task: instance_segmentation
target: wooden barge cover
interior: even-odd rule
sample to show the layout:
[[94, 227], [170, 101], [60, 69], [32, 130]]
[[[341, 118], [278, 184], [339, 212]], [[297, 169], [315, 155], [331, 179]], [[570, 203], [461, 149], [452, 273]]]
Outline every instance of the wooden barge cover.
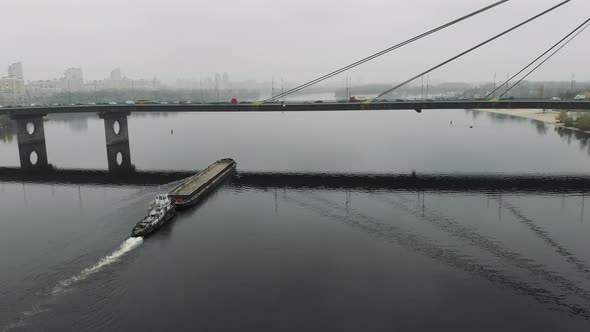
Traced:
[[173, 189], [169, 194], [174, 200], [176, 204], [180, 207], [195, 204], [199, 199], [199, 198], [215, 188], [224, 178], [233, 173], [237, 164], [233, 159], [226, 158], [215, 162], [199, 173], [189, 178]]

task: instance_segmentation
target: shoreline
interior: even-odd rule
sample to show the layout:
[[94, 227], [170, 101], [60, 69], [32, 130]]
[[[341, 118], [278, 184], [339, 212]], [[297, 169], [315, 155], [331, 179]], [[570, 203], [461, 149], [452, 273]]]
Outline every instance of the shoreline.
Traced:
[[556, 117], [560, 112], [554, 111], [544, 111], [540, 109], [473, 109], [477, 111], [492, 113], [508, 115], [523, 118], [535, 120], [543, 122], [549, 124], [559, 126], [564, 126], [556, 121]]
[[522, 118], [529, 119], [542, 122], [559, 128], [566, 129], [587, 134], [590, 134], [590, 131], [586, 131], [573, 127], [567, 127], [562, 124], [557, 122], [556, 117], [560, 112], [560, 111], [536, 109], [473, 109], [476, 111], [499, 114], [507, 115]]

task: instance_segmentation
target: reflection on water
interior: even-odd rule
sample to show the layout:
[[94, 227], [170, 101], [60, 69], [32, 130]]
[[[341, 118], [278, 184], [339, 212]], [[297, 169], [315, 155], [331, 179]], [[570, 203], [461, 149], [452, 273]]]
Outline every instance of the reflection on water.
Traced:
[[[537, 174], [533, 175], [487, 174], [419, 174], [415, 172], [408, 174], [377, 174], [307, 173], [251, 172], [241, 171], [236, 174], [230, 183], [232, 187], [239, 188], [270, 189], [269, 188], [350, 190], [370, 192], [384, 190], [450, 192], [461, 192], [498, 193], [502, 192], [540, 194], [584, 194], [590, 192], [590, 176]], [[125, 172], [115, 171], [69, 169], [46, 168], [39, 170], [5, 167], [0, 167], [0, 181], [22, 183], [39, 183], [85, 185], [138, 186], [163, 185], [190, 177], [198, 171], [138, 171], [134, 169]]]
[[[226, 260], [235, 255], [255, 267], [247, 270], [263, 279], [265, 275], [275, 276], [274, 283], [257, 286], [258, 295], [275, 292], [284, 276], [276, 276], [276, 269], [288, 268], [290, 274], [308, 280], [309, 294], [322, 293], [328, 302], [322, 311], [341, 310], [330, 300], [334, 295], [325, 291], [323, 278], [357, 282], [353, 288], [337, 288], [341, 295], [353, 296], [354, 290], [372, 293], [370, 285], [361, 281], [371, 275], [356, 274], [361, 262], [350, 263], [351, 259], [376, 260], [380, 267], [409, 272], [380, 285], [381, 294], [399, 293], [404, 287], [418, 287], [413, 270], [433, 269], [433, 276], [421, 275], [435, 288], [449, 286], [437, 284], [439, 279], [471, 278], [469, 283], [484, 279], [488, 284], [478, 286], [477, 296], [482, 298], [507, 297], [503, 310], [532, 311], [539, 321], [560, 319], [560, 312], [571, 319], [564, 329], [584, 331], [576, 321], [590, 321], [590, 272], [586, 238], [589, 231], [578, 209], [573, 209], [584, 197], [568, 194], [510, 194], [510, 187], [502, 193], [377, 190], [347, 186], [329, 189], [321, 178], [314, 189], [305, 184], [296, 188], [270, 187], [262, 175], [256, 174], [247, 185], [239, 185], [239, 176], [198, 209], [181, 213], [162, 233], [148, 239], [132, 256], [120, 261], [110, 259], [118, 246], [153, 195], [163, 189], [144, 187], [113, 196], [117, 187], [65, 186], [7, 183], [3, 185], [1, 209], [13, 215], [0, 238], [4, 247], [13, 245], [8, 239], [29, 230], [31, 216], [43, 221], [42, 238], [59, 239], [65, 246], [56, 246], [55, 241], [39, 242], [41, 251], [50, 248], [51, 255], [42, 255], [42, 270], [30, 265], [34, 253], [21, 252], [17, 262], [3, 250], [1, 257], [13, 271], [0, 279], [1, 284], [12, 287], [13, 291], [2, 294], [28, 315], [6, 309], [7, 316], [0, 315], [0, 322], [13, 322], [2, 326], [40, 326], [70, 330], [58, 322], [58, 318], [72, 320], [77, 327], [91, 323], [105, 328], [103, 317], [119, 311], [127, 314], [113, 316], [110, 328], [122, 329], [133, 321], [144, 327], [155, 322], [150, 318], [139, 319], [133, 311], [129, 312], [116, 294], [124, 294], [149, 306], [156, 303], [172, 307], [179, 315], [201, 309], [201, 320], [208, 321], [198, 295], [204, 289], [216, 289], [222, 285], [244, 282], [246, 275], [224, 271], [234, 265]], [[444, 303], [430, 319], [434, 325], [443, 323], [450, 310], [465, 310], [456, 298], [463, 296], [459, 287], [452, 296], [445, 296], [438, 289], [429, 295], [417, 294], [420, 303]], [[290, 243], [298, 243], [313, 256], [322, 257], [329, 251], [331, 263], [343, 268], [318, 277], [304, 260], [291, 267], [284, 260], [298, 259], [298, 250]], [[43, 294], [50, 294], [61, 281], [76, 279], [76, 289], [50, 302], [35, 299]], [[283, 258], [277, 262], [258, 262], [259, 253], [249, 240]], [[166, 271], [167, 286], [155, 289], [150, 284], [163, 281], [143, 269], [153, 266]], [[301, 302], [284, 297], [275, 309], [298, 310]], [[230, 294], [214, 291], [207, 296], [217, 308]], [[208, 245], [207, 234], [214, 241], [225, 240], [204, 256], [194, 257], [189, 253], [203, 253]], [[12, 281], [8, 276], [18, 276], [24, 267], [39, 278]], [[47, 286], [18, 300], [25, 288], [40, 282]], [[169, 266], [157, 266], [172, 257], [182, 273], [171, 272]], [[486, 312], [492, 309], [492, 304], [484, 301], [470, 304]], [[507, 319], [503, 314], [485, 316], [487, 324]], [[535, 309], [519, 304], [518, 297], [536, 301]], [[187, 302], [180, 305], [173, 299], [180, 288]], [[70, 311], [70, 305], [84, 308], [85, 317]], [[187, 321], [181, 318], [170, 324], [177, 328], [186, 327]], [[26, 243], [37, 237], [35, 233], [17, 236]], [[407, 304], [390, 297], [392, 310]], [[318, 247], [312, 242], [319, 232], [325, 242]], [[248, 298], [232, 292], [231, 298], [249, 302]], [[62, 263], [63, 255], [76, 257], [72, 263]], [[408, 257], [412, 263], [405, 261], [407, 255], [422, 256], [425, 262]], [[204, 277], [202, 266], [216, 277]], [[390, 245], [378, 250], [371, 247], [380, 243]], [[43, 277], [45, 269], [54, 271], [51, 277]], [[227, 246], [240, 250], [218, 251]], [[520, 327], [518, 320], [505, 322]], [[252, 226], [253, 234], [242, 234]], [[351, 249], [360, 257], [349, 257]], [[269, 223], [256, 224], [260, 217]], [[153, 296], [144, 296], [148, 287]], [[232, 308], [225, 314], [236, 315]], [[344, 248], [338, 241], [349, 242]], [[264, 180], [256, 185], [254, 179]], [[313, 317], [301, 316], [304, 321]]]
[[[585, 169], [579, 161], [561, 166], [559, 159], [578, 157], [565, 147], [560, 147], [554, 137], [559, 136], [568, 144], [578, 142], [581, 148], [590, 153], [587, 134], [558, 127], [549, 130], [550, 126], [538, 121], [502, 114], [466, 110], [462, 111], [429, 111], [419, 115], [401, 111], [360, 113], [362, 112], [324, 114], [320, 112], [304, 114], [202, 114], [134, 113], [129, 118], [130, 161], [140, 169], [191, 169], [204, 167], [212, 160], [229, 155], [239, 158], [241, 167], [251, 171], [359, 172], [368, 173], [409, 173], [414, 169], [420, 173], [520, 173], [584, 173]], [[104, 151], [105, 131], [103, 120], [94, 114], [65, 114], [47, 116], [45, 126], [49, 163], [60, 168], [106, 168], [110, 165]], [[4, 119], [1, 124], [0, 166], [19, 165], [18, 155], [14, 152], [16, 129], [12, 121]], [[169, 156], [160, 159], [154, 151], [165, 151]], [[557, 158], [546, 158], [545, 150], [550, 150]]]
[[[339, 220], [372, 236], [392, 241], [408, 249], [469, 273], [480, 276], [490, 281], [511, 289], [517, 293], [533, 297], [541, 303], [550, 305], [555, 309], [590, 320], [590, 311], [586, 308], [590, 301], [590, 292], [564, 277], [552, 271], [546, 271], [547, 267], [506, 248], [496, 241], [481, 234], [469, 227], [463, 226], [451, 217], [424, 207], [416, 207], [406, 194], [392, 193], [372, 195], [372, 197], [382, 200], [398, 209], [430, 224], [460, 241], [487, 252], [511, 265], [530, 273], [534, 278], [530, 280], [520, 280], [498, 266], [494, 267], [478, 261], [479, 257], [468, 251], [462, 250], [453, 245], [433, 241], [417, 233], [390, 224], [386, 221], [341, 205], [318, 195], [306, 196], [312, 199], [293, 198], [291, 194], [288, 199], [305, 208], [324, 216]], [[576, 267], [581, 267], [584, 274], [588, 272], [587, 266], [574, 258], [572, 258]], [[565, 250], [551, 241], [547, 241], [560, 253]], [[580, 303], [571, 297], [579, 297], [584, 302]], [[544, 234], [536, 229], [536, 234]], [[548, 284], [539, 283], [540, 279]], [[568, 253], [568, 258], [573, 254]]]
[[535, 127], [537, 132], [540, 136], [547, 135], [549, 128], [553, 127], [554, 131], [568, 144], [572, 144], [574, 141], [579, 143], [580, 149], [585, 150], [590, 156], [590, 134], [588, 133], [573, 129], [565, 128], [561, 126], [552, 126], [540, 121], [532, 119], [528, 119], [506, 114], [487, 112], [482, 112], [473, 110], [469, 110], [466, 112], [472, 112], [474, 119], [482, 113], [486, 114], [488, 118], [497, 123], [502, 123], [517, 122], [524, 123], [529, 122]]
[[[72, 122], [52, 118], [46, 125], [49, 157], [56, 168], [24, 171], [14, 164], [18, 146], [6, 140], [0, 147], [0, 263], [0, 331], [22, 328], [62, 331], [95, 330], [284, 330], [287, 325], [298, 331], [320, 326], [322, 330], [390, 331], [397, 329], [450, 330], [588, 331], [590, 327], [590, 231], [585, 199], [590, 191], [588, 136], [524, 119], [490, 113], [452, 112], [340, 114], [294, 114], [209, 115], [181, 114], [169, 117], [135, 116], [129, 117], [129, 145], [138, 168], [117, 174], [107, 171], [103, 121], [93, 116], [79, 118]], [[232, 156], [239, 162], [237, 175], [196, 209], [179, 212], [171, 223], [141, 244], [126, 240], [152, 198], [218, 158]], [[66, 283], [68, 291], [51, 293]]]
[[8, 117], [1, 115], [0, 116], [0, 140], [4, 143], [10, 143], [14, 140], [16, 139], [16, 126], [13, 121], [11, 121]]
[[590, 134], [576, 130], [569, 129], [560, 127], [555, 127], [555, 132], [570, 145], [572, 142], [572, 138], [579, 142], [580, 148], [582, 150], [586, 150], [589, 155], [590, 153]]

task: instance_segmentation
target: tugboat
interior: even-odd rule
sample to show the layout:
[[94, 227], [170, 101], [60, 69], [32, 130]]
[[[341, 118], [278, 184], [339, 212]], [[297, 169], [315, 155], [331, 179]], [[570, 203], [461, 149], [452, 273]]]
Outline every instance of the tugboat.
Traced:
[[176, 206], [173, 201], [169, 198], [167, 194], [161, 194], [156, 196], [156, 199], [150, 203], [147, 215], [140, 221], [136, 225], [133, 229], [131, 235], [133, 237], [144, 237], [158, 229], [175, 215]]
[[174, 203], [168, 195], [169, 194], [160, 194], [156, 196], [156, 197], [148, 206], [148, 212], [154, 209], [159, 208], [164, 208], [170, 205], [174, 205]]

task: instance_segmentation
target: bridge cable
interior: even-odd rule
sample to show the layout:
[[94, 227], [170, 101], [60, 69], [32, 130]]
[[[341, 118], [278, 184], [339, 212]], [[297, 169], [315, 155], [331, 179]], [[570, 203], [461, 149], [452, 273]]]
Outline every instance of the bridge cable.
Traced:
[[557, 53], [567, 45], [574, 39], [583, 32], [589, 27], [590, 27], [590, 24], [589, 24], [579, 31], [572, 37], [567, 41], [551, 54], [544, 60], [532, 69], [524, 76], [498, 97], [501, 98], [507, 94], [510, 91], [517, 85], [519, 84], [550, 59]]
[[570, 32], [558, 42], [548, 49], [538, 57], [522, 69], [517, 73], [511, 77], [502, 84], [500, 85], [486, 96], [487, 99], [492, 96], [503, 87], [507, 85], [511, 81], [546, 55], [555, 48], [557, 47], [567, 39], [579, 30], [583, 28], [586, 24], [590, 22], [590, 17], [580, 25]]
[[449, 27], [467, 19], [491, 9], [511, 0], [501, 0], [464, 16], [447, 23], [428, 31], [407, 40], [398, 44], [383, 50], [360, 60], [336, 70], [332, 72], [315, 79], [291, 89], [271, 97], [262, 101], [263, 102], [273, 101], [291, 94], [318, 83], [371, 60], [416, 41], [434, 33]]
[[463, 56], [503, 36], [527, 24], [564, 5], [573, 0], [566, 0], [532, 17], [493, 37], [463, 52], [421, 73], [383, 92], [376, 97], [367, 101], [366, 103], [371, 103], [374, 99], [379, 98], [417, 79]]

